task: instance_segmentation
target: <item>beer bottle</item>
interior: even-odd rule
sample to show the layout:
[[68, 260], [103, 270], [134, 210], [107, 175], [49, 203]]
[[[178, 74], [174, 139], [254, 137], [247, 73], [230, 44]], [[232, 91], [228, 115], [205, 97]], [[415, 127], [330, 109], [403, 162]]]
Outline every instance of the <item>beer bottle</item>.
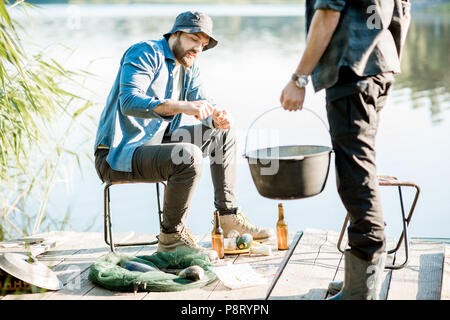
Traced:
[[277, 230], [277, 234], [278, 250], [287, 250], [288, 248], [288, 227], [284, 219], [284, 211], [283, 207], [281, 203], [279, 203], [278, 206], [278, 213]]
[[219, 260], [220, 258], [221, 260], [224, 256], [224, 237], [222, 228], [220, 227], [219, 214], [217, 209], [214, 213], [214, 226], [211, 235], [212, 245], [212, 249], [217, 252]]

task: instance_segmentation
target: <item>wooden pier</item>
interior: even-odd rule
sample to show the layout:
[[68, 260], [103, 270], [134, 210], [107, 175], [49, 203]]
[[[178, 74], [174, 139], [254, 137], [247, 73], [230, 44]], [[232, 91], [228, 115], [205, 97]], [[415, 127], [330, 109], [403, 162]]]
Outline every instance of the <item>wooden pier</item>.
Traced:
[[[1, 300], [22, 299], [48, 300], [111, 299], [158, 300], [184, 299], [195, 300], [259, 300], [264, 299], [272, 282], [287, 251], [277, 251], [275, 238], [267, 242], [272, 246], [272, 256], [242, 254], [226, 256], [219, 264], [230, 262], [234, 264], [249, 263], [256, 272], [267, 278], [267, 284], [239, 289], [229, 289], [219, 280], [201, 288], [178, 292], [142, 292], [134, 293], [114, 292], [95, 285], [88, 280], [89, 268], [98, 258], [108, 253], [110, 249], [104, 242], [102, 233], [84, 232], [86, 233], [64, 231], [38, 235], [57, 239], [55, 248], [35, 248], [33, 254], [55, 272], [64, 286], [61, 290], [33, 293], [0, 295]], [[333, 231], [306, 229], [304, 233], [272, 292], [268, 299], [299, 300], [321, 300], [327, 298], [327, 288], [329, 281], [343, 280], [343, 254], [337, 249], [338, 233]], [[409, 264], [400, 270], [385, 270], [381, 298], [388, 300], [450, 300], [450, 244], [412, 239], [409, 246]], [[118, 248], [118, 251], [131, 255], [146, 255], [155, 252], [157, 245]], [[131, 233], [119, 233], [115, 235], [115, 241], [144, 241], [154, 239], [152, 235], [135, 235]], [[196, 237], [201, 246], [210, 246], [210, 235], [201, 235]], [[403, 261], [404, 251], [401, 247], [395, 256], [390, 256], [389, 260]], [[0, 248], [0, 252], [24, 252], [20, 249]], [[395, 244], [396, 240], [388, 243]]]

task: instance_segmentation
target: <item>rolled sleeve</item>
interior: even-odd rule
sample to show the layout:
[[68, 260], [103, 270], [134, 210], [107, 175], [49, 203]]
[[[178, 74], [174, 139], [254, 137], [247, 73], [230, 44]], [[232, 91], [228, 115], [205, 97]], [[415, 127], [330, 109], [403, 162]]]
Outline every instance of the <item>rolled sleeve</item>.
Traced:
[[317, 0], [317, 1], [315, 4], [314, 9], [319, 9], [341, 11], [343, 10], [346, 4], [346, 1], [344, 0]]
[[119, 91], [120, 105], [121, 112], [125, 115], [142, 118], [157, 118], [169, 121], [172, 119], [168, 117], [163, 117], [158, 114], [154, 110], [158, 105], [167, 101], [167, 99], [160, 99], [157, 97], [147, 95], [147, 90], [154, 78], [155, 74], [155, 62], [151, 55], [148, 51], [149, 47], [143, 44], [139, 44], [129, 49], [125, 55], [122, 64], [122, 72], [120, 78], [120, 87]]

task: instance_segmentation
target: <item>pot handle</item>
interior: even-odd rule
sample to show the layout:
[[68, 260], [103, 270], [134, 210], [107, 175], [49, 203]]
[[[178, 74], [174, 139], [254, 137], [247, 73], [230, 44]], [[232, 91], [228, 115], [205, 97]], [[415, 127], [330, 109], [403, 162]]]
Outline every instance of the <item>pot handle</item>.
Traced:
[[[248, 135], [250, 130], [253, 126], [257, 120], [258, 120], [263, 116], [268, 113], [274, 110], [282, 108], [281, 106], [277, 106], [269, 109], [265, 111], [256, 118], [250, 125], [247, 131], [245, 142], [244, 157], [248, 156], [247, 155], [247, 151]], [[308, 108], [303, 107], [301, 110], [305, 110], [311, 113], [317, 117], [322, 123], [327, 131], [328, 132], [330, 132], [329, 128], [326, 122], [314, 111]]]

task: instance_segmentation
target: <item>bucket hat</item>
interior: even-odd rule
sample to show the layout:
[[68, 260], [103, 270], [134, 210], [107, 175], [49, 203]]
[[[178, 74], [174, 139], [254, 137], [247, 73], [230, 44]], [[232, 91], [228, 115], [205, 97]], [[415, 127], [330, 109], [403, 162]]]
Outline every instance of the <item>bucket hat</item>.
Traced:
[[212, 32], [213, 26], [213, 21], [209, 16], [204, 13], [195, 11], [187, 11], [178, 15], [171, 30], [163, 35], [167, 40], [170, 36], [170, 35], [178, 31], [189, 33], [193, 33], [202, 32], [206, 34], [210, 37], [209, 43], [204, 47], [203, 52], [216, 46], [218, 42]]

